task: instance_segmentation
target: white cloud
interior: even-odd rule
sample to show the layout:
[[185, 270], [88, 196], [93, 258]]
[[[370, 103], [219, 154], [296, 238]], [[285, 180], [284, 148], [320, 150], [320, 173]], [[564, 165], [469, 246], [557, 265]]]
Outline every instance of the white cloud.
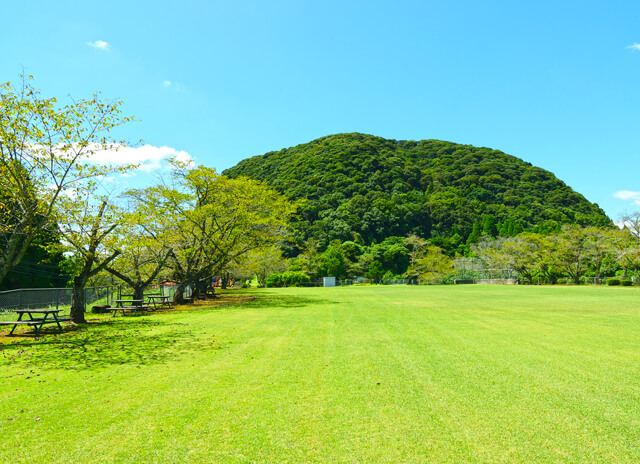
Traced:
[[634, 51], [640, 51], [640, 43], [635, 43], [631, 45], [626, 47], [626, 48], [630, 49]]
[[167, 160], [172, 157], [187, 163], [193, 164], [193, 159], [187, 152], [166, 146], [158, 147], [150, 145], [146, 145], [139, 147], [121, 147], [116, 150], [96, 150], [89, 158], [90, 162], [98, 164], [105, 164], [120, 166], [130, 164], [135, 164], [139, 165], [137, 170], [148, 173], [165, 168]]
[[627, 201], [632, 201], [635, 205], [640, 205], [640, 192], [637, 191], [621, 190], [614, 193], [613, 196], [616, 198]]
[[165, 80], [162, 84], [164, 88], [171, 88], [178, 92], [183, 92], [186, 90], [184, 85], [181, 84], [176, 82], [173, 82], [169, 80]]
[[110, 49], [110, 45], [107, 41], [97, 40], [93, 42], [87, 42], [86, 44], [91, 47], [102, 50], [107, 51]]

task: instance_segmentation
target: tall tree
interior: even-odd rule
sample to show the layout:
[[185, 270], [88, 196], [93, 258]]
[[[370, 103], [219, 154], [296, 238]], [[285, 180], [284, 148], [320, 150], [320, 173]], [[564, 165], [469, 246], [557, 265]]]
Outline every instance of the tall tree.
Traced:
[[423, 257], [427, 246], [428, 242], [422, 238], [414, 234], [409, 234], [404, 240], [404, 245], [409, 251], [409, 265], [406, 273], [410, 282], [420, 276], [422, 272], [417, 265], [420, 258]]
[[287, 269], [287, 261], [283, 258], [281, 250], [275, 246], [270, 246], [252, 250], [248, 252], [240, 258], [238, 263], [232, 266], [231, 272], [240, 277], [251, 277], [256, 276], [259, 285], [266, 287], [267, 277], [272, 274], [282, 272]]
[[614, 236], [617, 230], [592, 226], [585, 229], [587, 239], [586, 243], [588, 259], [596, 273], [596, 280], [598, 284], [601, 283], [602, 271], [606, 264], [614, 262], [615, 258], [615, 244]]
[[117, 208], [107, 195], [97, 199], [88, 189], [82, 198], [75, 194], [72, 198], [65, 196], [61, 201], [64, 205], [64, 214], [58, 214], [57, 218], [64, 245], [70, 254], [70, 261], [74, 264], [70, 268], [72, 275], [73, 284], [71, 304], [71, 320], [75, 323], [86, 323], [85, 316], [85, 300], [84, 289], [89, 279], [102, 271], [120, 254], [120, 250], [109, 250], [104, 246], [107, 239], [121, 223], [122, 211]]
[[[157, 210], [146, 208], [130, 214], [125, 214], [124, 226], [114, 238], [111, 245], [112, 249], [121, 251], [120, 255], [111, 263], [105, 266], [105, 270], [120, 279], [133, 289], [133, 299], [143, 299], [145, 289], [154, 282], [160, 273], [166, 269], [166, 263], [172, 252], [170, 245], [164, 238], [164, 230], [158, 219], [153, 217], [153, 213], [158, 213]], [[145, 205], [138, 203], [139, 208]]]
[[616, 259], [620, 265], [624, 270], [624, 278], [626, 278], [628, 271], [633, 271], [640, 279], [640, 212], [624, 213], [619, 220], [623, 228], [612, 235], [614, 247], [616, 251]]
[[192, 167], [175, 161], [171, 185], [163, 183], [137, 193], [138, 200], [163, 212], [162, 217], [167, 231], [164, 236], [172, 249], [167, 265], [171, 268], [173, 278], [179, 283], [173, 299], [178, 303], [183, 301], [184, 290], [190, 285], [196, 295], [207, 286], [212, 276], [222, 271], [249, 251], [270, 246], [284, 235], [288, 218], [294, 212], [294, 206], [278, 193], [267, 188], [263, 183], [245, 178], [230, 179], [216, 173], [213, 169], [202, 166]]
[[420, 279], [428, 282], [437, 279], [441, 279], [454, 271], [454, 260], [447, 256], [441, 248], [431, 245], [426, 247], [423, 254], [417, 261], [414, 269], [419, 272]]
[[31, 83], [33, 76], [21, 76], [20, 82], [15, 86], [10, 83], [0, 84], [0, 281], [18, 264], [39, 230], [46, 227], [55, 228], [55, 224], [51, 219], [65, 192], [92, 178], [96, 178], [120, 169], [116, 167], [101, 166], [87, 162], [95, 151], [117, 148], [125, 143], [108, 139], [108, 132], [132, 119], [121, 115], [120, 101], [104, 101], [98, 93], [88, 99], [72, 100], [68, 105], [60, 106], [55, 98], [44, 98]]

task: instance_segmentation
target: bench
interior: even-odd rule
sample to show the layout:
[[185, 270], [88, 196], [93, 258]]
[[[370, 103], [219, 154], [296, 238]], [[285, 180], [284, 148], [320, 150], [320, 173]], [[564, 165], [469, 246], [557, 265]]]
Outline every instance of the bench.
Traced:
[[[58, 310], [34, 310], [16, 310], [15, 312], [19, 314], [19, 317], [17, 321], [0, 321], [0, 326], [5, 325], [14, 326], [8, 335], [12, 335], [18, 325], [31, 326], [35, 327], [35, 335], [38, 335], [45, 324], [57, 324], [61, 332], [62, 328], [59, 322], [66, 322], [71, 321], [71, 317], [57, 317]], [[23, 320], [22, 318], [24, 314], [30, 315], [28, 320]], [[42, 317], [33, 317], [34, 314], [44, 316]], [[52, 313], [52, 318], [46, 317]]]
[[117, 315], [118, 311], [121, 311], [123, 316], [125, 316], [125, 312], [132, 312], [134, 316], [139, 312], [143, 312], [147, 310], [148, 308], [149, 307], [139, 306], [123, 306], [119, 307], [115, 307], [111, 308], [113, 310], [112, 317], [114, 317]]
[[48, 319], [38, 318], [30, 320], [6, 321], [0, 321], [0, 325], [33, 325], [48, 324], [60, 322], [67, 322], [71, 321], [71, 317], [59, 317], [57, 320], [53, 319]]

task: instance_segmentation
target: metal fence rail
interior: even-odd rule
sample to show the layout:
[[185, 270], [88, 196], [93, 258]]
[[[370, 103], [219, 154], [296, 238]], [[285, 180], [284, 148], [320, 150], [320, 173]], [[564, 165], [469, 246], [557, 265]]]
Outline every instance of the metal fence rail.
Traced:
[[[6, 312], [21, 309], [48, 308], [64, 309], [71, 306], [72, 288], [33, 288], [31, 289], [19, 289], [0, 292], [0, 312]], [[85, 304], [90, 305], [99, 303], [112, 305], [117, 296], [118, 286], [102, 286], [100, 287], [88, 287], [84, 289], [85, 293]]]
[[[33, 288], [29, 289], [19, 289], [0, 292], [0, 313], [21, 309], [53, 308], [60, 309], [70, 309], [72, 293], [72, 288]], [[92, 305], [115, 305], [115, 300], [124, 297], [131, 289], [125, 286], [106, 286], [88, 287], [84, 288], [85, 296], [85, 310]], [[145, 290], [145, 293], [158, 293], [173, 298], [177, 286], [170, 284], [155, 284]], [[190, 297], [191, 289], [188, 285], [184, 292], [185, 297]]]

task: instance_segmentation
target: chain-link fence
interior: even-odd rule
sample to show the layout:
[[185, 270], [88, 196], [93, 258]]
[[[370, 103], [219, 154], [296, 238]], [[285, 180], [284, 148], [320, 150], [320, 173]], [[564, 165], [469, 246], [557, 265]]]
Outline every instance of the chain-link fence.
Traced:
[[[70, 308], [72, 292], [72, 288], [35, 288], [33, 289], [19, 289], [0, 292], [0, 312], [6, 312], [21, 309], [49, 308], [64, 309]], [[102, 286], [100, 287], [88, 287], [84, 289], [85, 293], [85, 301], [86, 305], [108, 304], [112, 305], [117, 298], [119, 286]]]

